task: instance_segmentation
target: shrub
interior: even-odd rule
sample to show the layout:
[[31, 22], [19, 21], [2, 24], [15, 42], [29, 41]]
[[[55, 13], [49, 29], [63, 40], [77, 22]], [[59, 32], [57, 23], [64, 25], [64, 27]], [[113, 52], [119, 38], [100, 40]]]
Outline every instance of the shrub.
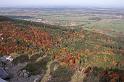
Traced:
[[13, 64], [15, 64], [27, 62], [29, 61], [29, 59], [28, 55], [21, 55], [17, 57], [13, 60]]

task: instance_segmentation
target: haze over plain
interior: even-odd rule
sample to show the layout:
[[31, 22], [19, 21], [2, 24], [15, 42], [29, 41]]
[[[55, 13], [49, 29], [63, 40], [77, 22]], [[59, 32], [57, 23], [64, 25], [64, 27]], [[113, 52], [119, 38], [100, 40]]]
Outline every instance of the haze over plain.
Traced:
[[0, 7], [54, 7], [58, 6], [63, 7], [63, 6], [70, 7], [110, 7], [108, 8], [115, 7], [120, 8], [124, 7], [124, 0], [0, 0]]

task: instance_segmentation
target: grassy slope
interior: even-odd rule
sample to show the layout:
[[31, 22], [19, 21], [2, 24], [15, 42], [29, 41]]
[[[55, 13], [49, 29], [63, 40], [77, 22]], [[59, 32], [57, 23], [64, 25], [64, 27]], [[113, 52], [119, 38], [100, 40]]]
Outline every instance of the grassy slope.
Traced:
[[[80, 28], [73, 30], [64, 28], [57, 26], [53, 26], [41, 23], [30, 22], [28, 21], [19, 20], [15, 20], [11, 23], [14, 23], [16, 27], [17, 26], [21, 28], [32, 27], [43, 31], [49, 33], [52, 39], [52, 44], [50, 48], [44, 48], [46, 54], [50, 56], [50, 58], [57, 59], [57, 60], [60, 64], [60, 65], [64, 66], [68, 66], [71, 67], [72, 65], [74, 69], [76, 67], [74, 66], [84, 67], [88, 65], [93, 66], [97, 66], [97, 67], [106, 69], [107, 68], [114, 68], [123, 69], [123, 61], [124, 57], [123, 56], [121, 51], [120, 53], [120, 49], [122, 52], [124, 49], [123, 47], [119, 47], [120, 45], [118, 44], [124, 45], [123, 42], [123, 38], [121, 42], [118, 41], [117, 38], [111, 37], [107, 35], [99, 33], [93, 32], [87, 30], [79, 29]], [[31, 65], [31, 66], [35, 63], [33, 63], [29, 65]], [[35, 69], [33, 72], [36, 71]], [[59, 76], [55, 76], [58, 77], [59, 79]], [[119, 64], [119, 66], [116, 65]], [[27, 30], [26, 33], [28, 32]], [[41, 47], [43, 46], [38, 46]]]

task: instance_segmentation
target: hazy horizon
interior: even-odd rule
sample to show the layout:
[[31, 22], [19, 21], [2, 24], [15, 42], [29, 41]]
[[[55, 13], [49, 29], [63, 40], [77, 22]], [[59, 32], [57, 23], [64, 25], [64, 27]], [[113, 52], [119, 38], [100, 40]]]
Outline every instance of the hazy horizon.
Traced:
[[120, 0], [92, 0], [94, 1], [90, 0], [47, 0], [43, 1], [39, 0], [35, 1], [36, 0], [25, 0], [27, 1], [23, 0], [10, 0], [12, 1], [8, 0], [2, 0], [4, 1], [0, 1], [0, 7], [33, 7], [31, 8], [36, 7], [49, 7], [47, 8], [51, 7], [55, 8], [53, 7], [66, 7], [70, 8], [74, 7], [78, 8], [83, 7], [94, 7], [109, 8], [124, 8], [124, 1]]

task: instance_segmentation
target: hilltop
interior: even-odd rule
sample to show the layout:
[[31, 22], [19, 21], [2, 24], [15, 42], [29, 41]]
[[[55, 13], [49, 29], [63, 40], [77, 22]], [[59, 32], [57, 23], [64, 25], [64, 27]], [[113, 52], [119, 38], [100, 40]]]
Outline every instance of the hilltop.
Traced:
[[[123, 78], [124, 62], [124, 45], [124, 41], [123, 36], [118, 36], [114, 37], [107, 35], [104, 33], [88, 30], [82, 28], [72, 29], [67, 28], [62, 26], [53, 25], [42, 23], [28, 21], [8, 18], [9, 17], [0, 16], [0, 54], [1, 56], [6, 55], [11, 55], [14, 59], [12, 63], [12, 64], [16, 65], [13, 67], [9, 66], [13, 69], [9, 70], [10, 71], [21, 65], [22, 67], [17, 69], [17, 71], [24, 72], [22, 71], [27, 71], [30, 75], [28, 78], [32, 78], [33, 76], [40, 75], [40, 81], [43, 82], [83, 82], [81, 81], [87, 82], [91, 82], [91, 78], [92, 78], [92, 82], [105, 82], [107, 81], [102, 81], [102, 79], [109, 80], [109, 82], [114, 82], [111, 80], [120, 80], [120, 82], [123, 82], [124, 76]], [[10, 82], [17, 82], [18, 81], [14, 78], [20, 78], [18, 82], [24, 81], [22, 82], [27, 82], [27, 78], [25, 80], [23, 77], [14, 75], [12, 79], [10, 79]], [[17, 74], [15, 70], [15, 72], [11, 74]], [[28, 82], [32, 82], [34, 81], [30, 81]]]

